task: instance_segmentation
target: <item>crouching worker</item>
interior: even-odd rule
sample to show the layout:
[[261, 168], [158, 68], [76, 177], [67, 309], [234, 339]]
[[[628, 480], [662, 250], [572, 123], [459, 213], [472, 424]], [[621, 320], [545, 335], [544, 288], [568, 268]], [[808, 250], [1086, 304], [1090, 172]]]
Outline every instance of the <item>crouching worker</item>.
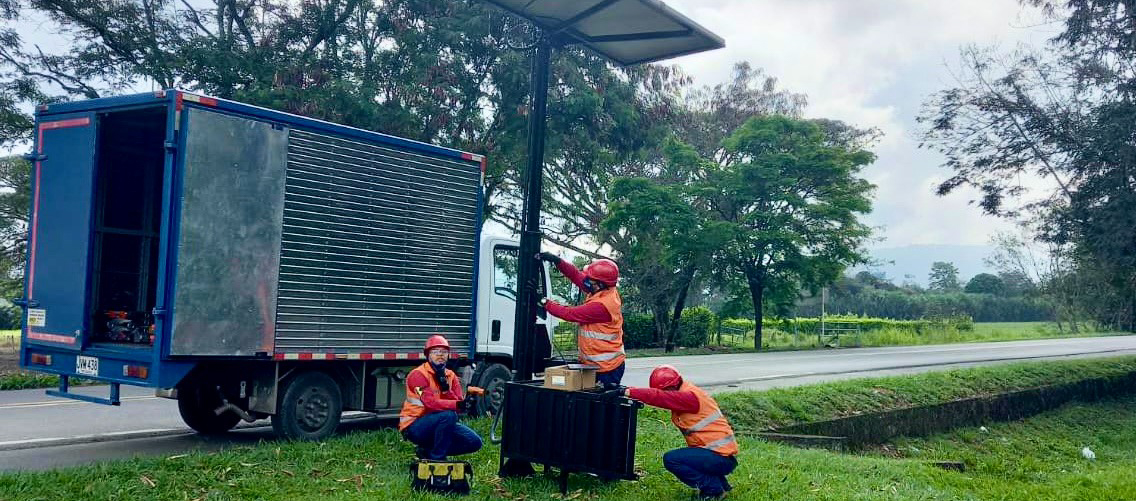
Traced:
[[424, 347], [427, 362], [411, 371], [406, 380], [406, 398], [400, 414], [399, 429], [405, 438], [417, 446], [416, 453], [419, 458], [444, 462], [448, 457], [476, 452], [482, 447], [482, 440], [473, 430], [458, 422], [458, 416], [468, 411], [475, 403], [473, 396], [464, 398], [460, 380], [455, 372], [445, 367], [450, 354], [450, 347], [447, 339], [439, 334], [429, 338]]
[[688, 486], [699, 489], [701, 499], [719, 499], [732, 488], [725, 477], [737, 467], [738, 446], [732, 429], [715, 400], [704, 391], [690, 382], [685, 382], [675, 368], [669, 365], [661, 365], [653, 370], [649, 379], [649, 388], [631, 388], [612, 390], [604, 394], [610, 397], [623, 395], [653, 406], [671, 410], [672, 422], [684, 436], [688, 447], [669, 451], [662, 456], [665, 468]]

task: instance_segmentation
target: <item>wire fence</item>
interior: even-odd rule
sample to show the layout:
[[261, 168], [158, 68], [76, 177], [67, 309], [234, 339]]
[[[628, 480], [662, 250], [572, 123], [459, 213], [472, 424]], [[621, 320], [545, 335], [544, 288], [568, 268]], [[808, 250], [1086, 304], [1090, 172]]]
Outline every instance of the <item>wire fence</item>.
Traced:
[[[851, 321], [827, 320], [825, 322], [808, 327], [798, 325], [796, 321], [786, 322], [782, 328], [764, 327], [763, 332], [763, 348], [774, 348], [860, 347], [862, 343], [863, 330], [860, 323]], [[736, 348], [752, 348], [754, 344], [754, 329], [720, 325], [708, 337], [706, 346]], [[578, 326], [568, 323], [561, 323], [552, 337], [554, 349], [567, 353], [576, 351]]]
[[[828, 347], [857, 347], [862, 345], [862, 327], [858, 322], [831, 320], [809, 327], [802, 327], [795, 321], [789, 321], [780, 328], [765, 327], [762, 331], [762, 348], [805, 348]], [[711, 334], [707, 346], [746, 348], [752, 348], [754, 344], [754, 330], [738, 327], [720, 326], [715, 334]]]

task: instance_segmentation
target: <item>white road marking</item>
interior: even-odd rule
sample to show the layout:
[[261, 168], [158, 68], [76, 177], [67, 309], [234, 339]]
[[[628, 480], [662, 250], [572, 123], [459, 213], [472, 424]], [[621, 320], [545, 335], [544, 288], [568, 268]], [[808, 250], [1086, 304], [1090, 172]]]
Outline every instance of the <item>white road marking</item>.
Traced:
[[12, 448], [20, 448], [14, 446], [39, 444], [43, 443], [52, 444], [60, 442], [103, 441], [113, 440], [117, 437], [139, 435], [162, 434], [179, 432], [192, 433], [192, 430], [185, 428], [163, 428], [161, 429], [153, 429], [133, 430], [67, 437], [60, 437], [40, 438], [10, 441], [0, 442], [0, 450]]
[[768, 375], [762, 376], [743, 378], [736, 381], [740, 382], [748, 382], [772, 379], [784, 378], [799, 377], [803, 377], [814, 374], [809, 372], [807, 373], [779, 374]]
[[[28, 402], [8, 404], [0, 404], [0, 410], [9, 409], [40, 407], [65, 406], [67, 405], [92, 404], [89, 402], [66, 399], [61, 399], [58, 401], [46, 401]], [[121, 397], [120, 401], [136, 401], [154, 399], [160, 398], [153, 396], [135, 396], [133, 397]]]

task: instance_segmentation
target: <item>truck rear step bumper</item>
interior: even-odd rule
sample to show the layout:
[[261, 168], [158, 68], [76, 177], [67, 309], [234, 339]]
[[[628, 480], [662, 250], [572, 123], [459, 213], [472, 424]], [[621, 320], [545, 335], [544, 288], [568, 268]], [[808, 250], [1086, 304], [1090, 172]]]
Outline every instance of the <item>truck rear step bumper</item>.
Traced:
[[117, 406], [121, 405], [120, 394], [120, 383], [111, 382], [109, 386], [109, 398], [104, 398], [74, 393], [69, 392], [69, 375], [60, 375], [60, 385], [58, 390], [47, 390], [45, 393], [50, 396], [65, 398], [99, 404]]

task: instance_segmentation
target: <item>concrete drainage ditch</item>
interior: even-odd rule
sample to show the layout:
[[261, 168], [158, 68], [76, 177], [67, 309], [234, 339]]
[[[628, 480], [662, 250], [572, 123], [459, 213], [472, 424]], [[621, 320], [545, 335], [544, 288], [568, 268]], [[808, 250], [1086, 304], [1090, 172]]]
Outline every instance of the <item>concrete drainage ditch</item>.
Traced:
[[[793, 425], [756, 434], [765, 440], [799, 447], [822, 448], [840, 452], [853, 451], [880, 444], [901, 436], [913, 437], [926, 436], [960, 427], [973, 426], [991, 422], [1020, 420], [1054, 409], [1071, 401], [1091, 402], [1104, 398], [1136, 392], [1136, 371], [1119, 377], [1089, 379], [1073, 383], [1052, 385], [992, 395], [986, 395], [938, 404], [862, 414], [834, 419]], [[960, 462], [938, 462], [934, 465], [948, 470], [961, 471], [966, 467]]]

